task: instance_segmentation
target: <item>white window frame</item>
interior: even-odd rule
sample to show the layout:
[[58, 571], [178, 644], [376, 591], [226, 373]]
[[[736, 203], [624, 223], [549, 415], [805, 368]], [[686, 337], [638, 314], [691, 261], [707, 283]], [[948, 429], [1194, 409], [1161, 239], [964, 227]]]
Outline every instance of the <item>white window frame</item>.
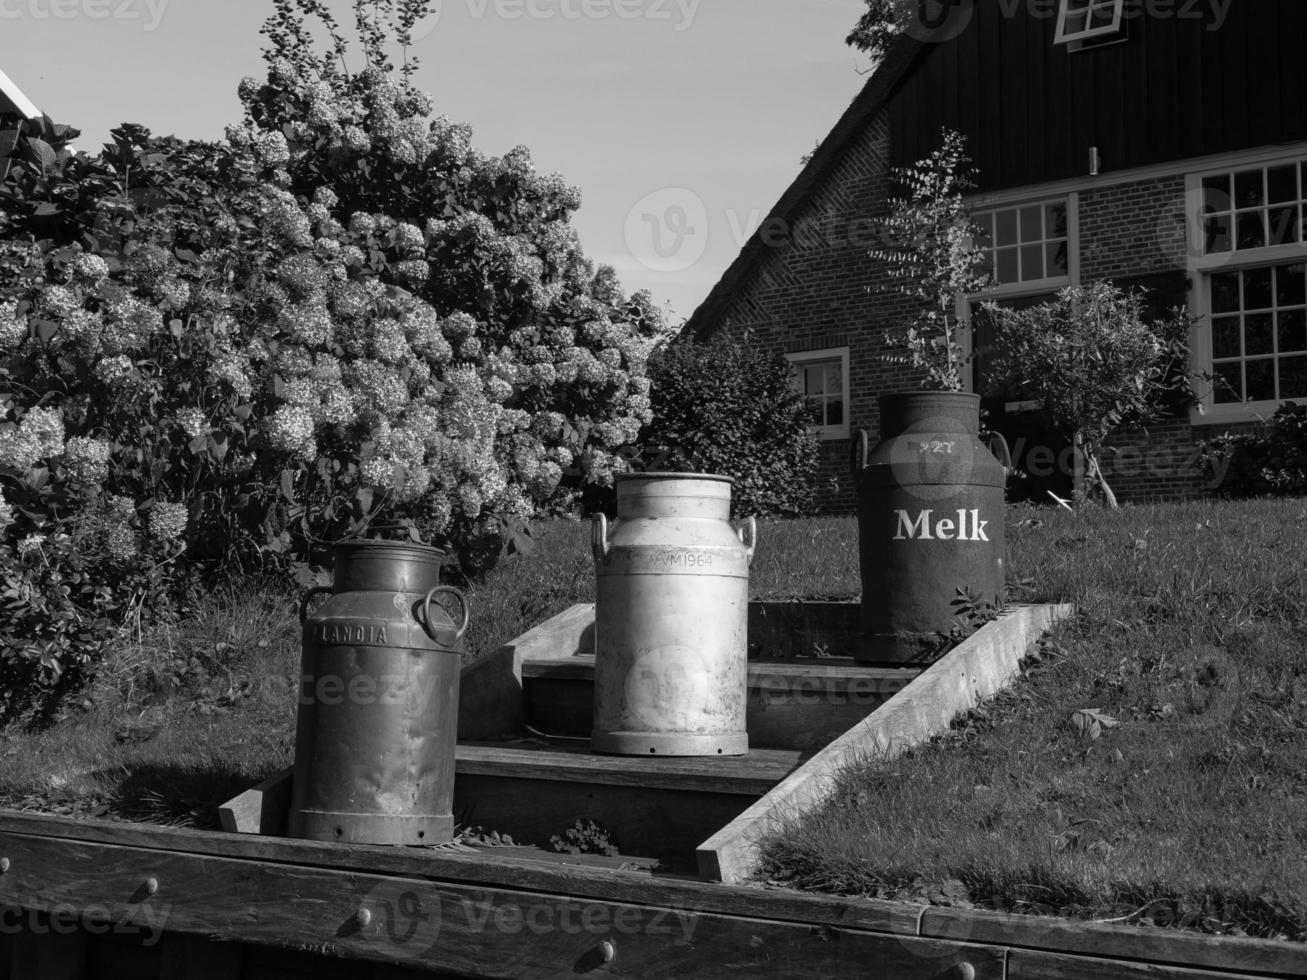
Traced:
[[[1188, 233], [1188, 271], [1193, 284], [1190, 308], [1195, 317], [1195, 327], [1191, 333], [1190, 346], [1195, 372], [1204, 373], [1213, 371], [1212, 317], [1210, 277], [1213, 273], [1307, 262], [1307, 243], [1302, 242], [1206, 254], [1206, 235], [1204, 179], [1226, 173], [1257, 169], [1267, 170], [1307, 160], [1307, 146], [1293, 153], [1274, 156], [1259, 153], [1229, 158], [1219, 165], [1186, 174], [1186, 207], [1190, 220], [1186, 221]], [[1191, 411], [1191, 422], [1196, 425], [1224, 424], [1263, 420], [1272, 415], [1285, 401], [1269, 400], [1216, 404], [1214, 385], [1201, 385], [1199, 404]]]
[[820, 425], [811, 427], [822, 440], [848, 439], [850, 434], [850, 402], [849, 346], [811, 350], [785, 354], [794, 370], [796, 379], [801, 378], [800, 369], [819, 363], [839, 361], [842, 381], [843, 423], [839, 425]]
[[[995, 285], [984, 291], [983, 298], [990, 299], [1030, 295], [1057, 290], [1077, 282], [1079, 275], [1079, 194], [1072, 192], [1066, 194], [1004, 200], [989, 198], [968, 205], [971, 219], [974, 223], [978, 217], [993, 212], [1015, 210], [1036, 206], [1042, 209], [1049, 205], [1065, 203], [1067, 210], [1067, 273], [1062, 275]], [[1047, 243], [1050, 239], [1044, 238], [1041, 243]]]
[[1055, 292], [1080, 283], [1079, 194], [1076, 190], [1060, 194], [1045, 194], [1035, 197], [1013, 197], [1009, 195], [988, 195], [967, 204], [974, 221], [975, 215], [991, 211], [1057, 203], [1065, 199], [1067, 210], [1067, 275], [1023, 282], [997, 285], [977, 294], [959, 294], [956, 300], [955, 311], [957, 321], [965, 327], [961, 341], [969, 365], [965, 373], [965, 390], [973, 393], [975, 371], [970, 359], [974, 351], [973, 334], [971, 327], [971, 308], [973, 303], [992, 300], [1013, 299]]
[[[1121, 34], [1124, 17], [1124, 0], [1060, 0], [1056, 32], [1054, 43], [1058, 45], [1075, 45], [1100, 38], [1113, 37]], [[1068, 21], [1072, 14], [1071, 5], [1074, 1], [1078, 6], [1075, 13], [1088, 13], [1085, 28], [1078, 30], [1068, 30]], [[1096, 27], [1087, 26], [1093, 21], [1093, 11], [1109, 7], [1112, 12], [1111, 24]]]

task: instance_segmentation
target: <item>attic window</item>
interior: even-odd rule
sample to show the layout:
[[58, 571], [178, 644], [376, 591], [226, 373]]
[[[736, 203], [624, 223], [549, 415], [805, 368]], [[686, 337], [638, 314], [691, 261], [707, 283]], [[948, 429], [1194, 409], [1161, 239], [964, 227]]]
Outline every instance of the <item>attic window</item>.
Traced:
[[1055, 44], [1070, 44], [1075, 51], [1083, 42], [1117, 37], [1122, 31], [1125, 0], [1061, 0], [1055, 40]]

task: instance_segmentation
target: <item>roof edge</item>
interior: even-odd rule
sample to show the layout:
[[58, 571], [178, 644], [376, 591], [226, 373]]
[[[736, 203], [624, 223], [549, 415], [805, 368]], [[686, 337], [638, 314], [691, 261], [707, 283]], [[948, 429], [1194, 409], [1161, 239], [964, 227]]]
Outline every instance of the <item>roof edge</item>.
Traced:
[[0, 69], [0, 110], [6, 110], [14, 112], [28, 120], [38, 119], [43, 115], [32, 102], [23, 93], [4, 71]]
[[776, 219], [787, 221], [808, 200], [838, 163], [846, 146], [861, 135], [865, 127], [884, 106], [890, 93], [911, 66], [926, 44], [904, 34], [894, 44], [794, 181], [784, 193], [704, 300], [686, 322], [680, 336], [695, 340], [705, 340], [725, 306], [743, 280], [770, 249], [762, 241], [763, 230]]

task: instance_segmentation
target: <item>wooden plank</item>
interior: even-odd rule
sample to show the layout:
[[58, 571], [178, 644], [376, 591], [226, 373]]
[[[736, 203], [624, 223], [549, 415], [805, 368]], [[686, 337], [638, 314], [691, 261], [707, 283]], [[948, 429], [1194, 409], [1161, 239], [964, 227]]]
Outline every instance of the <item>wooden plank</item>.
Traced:
[[601, 784], [637, 788], [656, 788], [760, 796], [799, 767], [806, 756], [797, 750], [755, 750], [744, 756], [679, 757], [611, 756], [591, 753], [588, 743], [561, 744], [554, 742], [520, 740], [500, 743], [460, 743], [456, 749], [456, 796], [463, 776], [475, 775], [566, 782], [589, 786]]
[[205, 940], [200, 937], [173, 933], [164, 937], [162, 966], [159, 976], [160, 980], [242, 980], [245, 946], [236, 943]]
[[612, 900], [675, 908], [688, 908], [763, 919], [799, 921], [818, 926], [844, 926], [899, 935], [917, 935], [921, 907], [902, 903], [723, 885], [580, 867], [554, 868], [514, 859], [498, 860], [495, 848], [478, 849], [473, 853], [447, 848], [406, 848], [305, 841], [179, 828], [0, 811], [0, 857], [9, 837], [106, 843], [138, 849], [146, 865], [164, 853], [184, 853], [394, 875], [418, 876], [430, 879], [535, 892], [549, 892], [599, 900]]
[[[810, 696], [817, 693], [895, 695], [922, 673], [922, 668], [876, 667], [859, 666], [853, 659], [831, 657], [800, 660], [767, 660], [749, 661], [747, 672], [749, 689], [782, 693], [793, 691]], [[522, 665], [523, 678], [564, 681], [593, 682], [596, 658], [592, 655], [576, 655], [565, 662], [553, 661], [528, 661]]]
[[1206, 936], [1190, 932], [1094, 923], [1059, 918], [930, 907], [923, 914], [920, 933], [927, 937], [1017, 947], [1023, 947], [1238, 972], [1277, 977], [1307, 977], [1307, 944], [1232, 937]]
[[824, 801], [841, 769], [868, 758], [890, 758], [945, 731], [955, 716], [1002, 689], [1017, 672], [1020, 660], [1031, 643], [1055, 622], [1071, 613], [1071, 606], [1018, 606], [982, 628], [928, 669], [888, 703], [813, 756], [801, 768], [699, 847], [700, 874], [705, 880], [738, 883], [748, 878], [758, 861], [758, 840], [786, 821]]
[[462, 672], [460, 681], [459, 738], [468, 740], [489, 738], [523, 730], [523, 709], [522, 664], [528, 659], [562, 659], [579, 652], [593, 652], [594, 604], [577, 604], [506, 644]]
[[287, 769], [275, 774], [223, 804], [217, 809], [221, 828], [226, 832], [259, 833], [282, 837], [286, 831], [286, 820], [291, 804], [291, 770]]
[[553, 836], [562, 836], [582, 818], [591, 820], [610, 833], [613, 843], [624, 853], [655, 857], [670, 871], [694, 875], [696, 868], [695, 850], [700, 841], [738, 816], [753, 798], [731, 793], [687, 792], [670, 789], [596, 783], [588, 785], [522, 778], [506, 779], [493, 776], [461, 776], [454, 800], [455, 819], [462, 825], [483, 826], [511, 836], [516, 843], [549, 847]]
[[1215, 972], [1204, 969], [1078, 956], [1044, 951], [1010, 950], [1006, 976], [1008, 980], [1261, 980], [1252, 974], [1222, 971]]
[[[475, 886], [177, 853], [155, 853], [147, 864], [160, 883], [157, 893], [136, 905], [151, 905], [166, 918], [167, 932], [211, 937], [479, 977], [551, 978], [603, 968], [603, 976], [641, 978], [730, 975], [817, 978], [864, 977], [873, 963], [879, 980], [919, 980], [924, 976], [971, 975], [998, 980], [1004, 976], [1005, 950], [839, 927], [813, 928], [809, 924], [726, 915], [693, 908], [663, 908], [622, 901], [585, 901], [563, 895], [522, 893]], [[63, 906], [84, 909], [98, 903], [126, 904], [136, 894], [146, 862], [140, 849], [4, 834], [0, 841], [13, 866], [0, 880], [0, 904], [39, 909]], [[612, 944], [609, 963], [602, 958], [603, 943]]]
[[[10, 963], [10, 975], [16, 980], [82, 980], [91, 976], [88, 972], [88, 935], [77, 930], [75, 916], [64, 915], [64, 908], [54, 908], [55, 917], [42, 916], [38, 919], [30, 915], [22, 916], [23, 929], [15, 935]], [[9, 903], [0, 902], [0, 907]]]

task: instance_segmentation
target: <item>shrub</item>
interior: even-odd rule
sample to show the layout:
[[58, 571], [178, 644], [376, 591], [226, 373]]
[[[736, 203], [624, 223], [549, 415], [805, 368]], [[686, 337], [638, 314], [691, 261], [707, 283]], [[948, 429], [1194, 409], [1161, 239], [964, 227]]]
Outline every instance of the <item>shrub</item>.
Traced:
[[804, 514], [813, 512], [819, 441], [811, 429], [811, 415], [806, 400], [794, 389], [791, 365], [780, 355], [766, 352], [757, 345], [720, 336], [707, 343], [678, 342], [661, 349], [650, 362], [653, 419], [642, 435], [640, 461], [646, 469], [722, 474], [734, 478], [733, 506], [737, 513], [760, 515]]
[[1289, 402], [1280, 408], [1260, 433], [1227, 433], [1201, 443], [1200, 463], [1219, 479], [1217, 491], [1236, 498], [1263, 495], [1287, 496], [1307, 494], [1307, 406]]
[[[665, 326], [646, 294], [628, 298], [582, 255], [570, 221], [580, 196], [557, 177], [537, 175], [524, 148], [494, 159], [473, 148], [468, 127], [429, 117], [432, 102], [389, 64], [375, 13], [395, 2], [356, 2], [367, 65], [355, 75], [340, 68], [343, 42], [325, 7], [312, 0], [286, 0], [269, 22], [268, 77], [239, 86], [247, 117], [221, 145], [154, 138], [143, 127], [122, 126], [96, 157], [69, 151], [75, 131], [43, 121], [0, 136], [0, 493], [0, 571], [15, 603], [52, 587], [54, 607], [21, 614], [0, 665], [0, 722], [6, 690], [54, 684], [70, 665], [92, 663], [127, 608], [166, 612], [197, 561], [219, 570], [292, 570], [320, 557], [324, 545], [351, 535], [399, 536], [481, 556], [486, 538], [522, 542], [524, 521], [537, 512], [565, 509], [586, 483], [608, 483], [627, 463], [617, 454], [650, 418], [646, 359]], [[399, 0], [400, 43], [424, 4]], [[332, 47], [315, 56], [309, 16], [325, 23]], [[46, 614], [69, 627], [55, 636], [38, 625]]]

